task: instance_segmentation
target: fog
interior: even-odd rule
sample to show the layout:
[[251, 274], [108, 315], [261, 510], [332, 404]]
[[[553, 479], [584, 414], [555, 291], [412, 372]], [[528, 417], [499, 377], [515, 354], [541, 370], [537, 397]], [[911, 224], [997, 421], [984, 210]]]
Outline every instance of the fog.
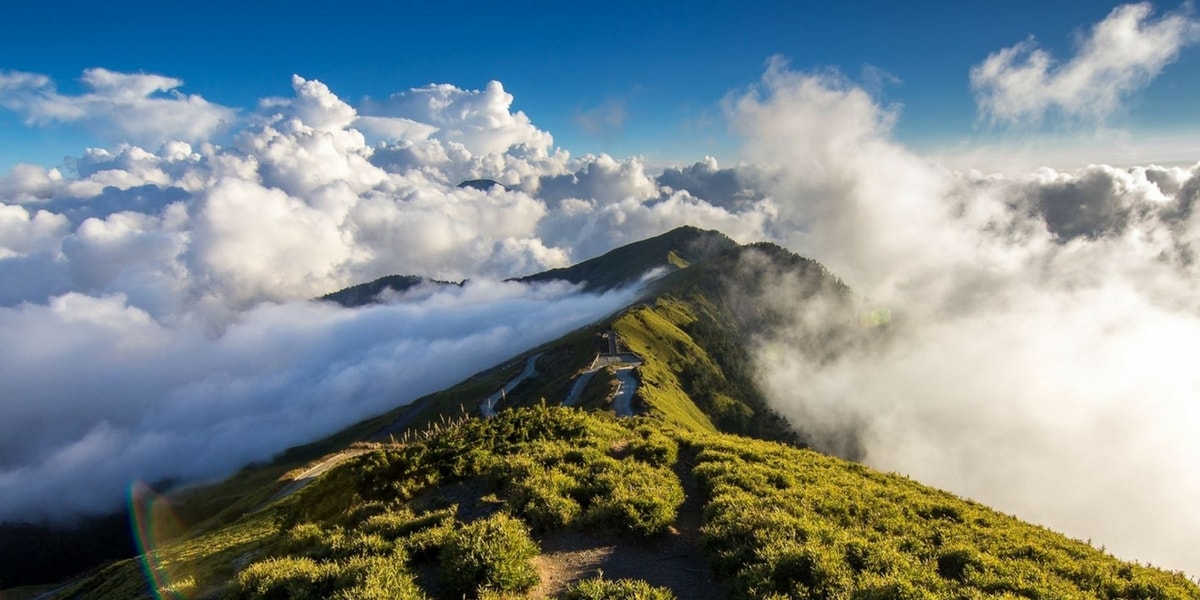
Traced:
[[[1200, 349], [1200, 280], [1196, 261], [1200, 224], [1193, 209], [1200, 194], [1200, 169], [1089, 167], [1069, 174], [1045, 169], [1023, 176], [949, 171], [903, 148], [889, 135], [895, 112], [837, 76], [796, 72], [777, 61], [758, 84], [729, 102], [730, 118], [746, 137], [746, 155], [777, 166], [779, 176], [766, 187], [790, 226], [779, 234], [788, 247], [820, 260], [859, 294], [850, 304], [821, 299], [797, 306], [798, 290], [782, 280], [761, 299], [792, 317], [791, 324], [759, 339], [755, 356], [759, 378], [772, 402], [819, 446], [969, 497], [1101, 546], [1121, 557], [1200, 574], [1200, 504], [1200, 444], [1193, 427], [1200, 415], [1200, 372], [1192, 364]], [[838, 347], [811, 348], [815, 327], [841, 328]], [[891, 320], [860, 318], [881, 307]]]

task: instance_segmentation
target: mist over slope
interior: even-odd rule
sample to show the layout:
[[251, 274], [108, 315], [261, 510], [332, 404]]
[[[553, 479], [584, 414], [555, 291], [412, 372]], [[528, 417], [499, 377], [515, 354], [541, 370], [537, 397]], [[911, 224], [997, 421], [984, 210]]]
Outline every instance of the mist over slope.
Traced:
[[[779, 213], [796, 216], [783, 236], [789, 248], [821, 260], [888, 318], [886, 343], [850, 343], [842, 353], [814, 361], [804, 333], [828, 314], [808, 307], [793, 311], [793, 322], [761, 338], [757, 357], [760, 379], [776, 408], [794, 421], [836, 437], [852, 429], [862, 441], [866, 464], [901, 472], [1104, 545], [1119, 554], [1197, 573], [1200, 553], [1192, 542], [1200, 531], [1200, 445], [1190, 426], [1200, 414], [1200, 376], [1192, 363], [1200, 348], [1200, 269], [1196, 261], [1200, 228], [1194, 207], [1200, 192], [1198, 169], [1090, 167], [1069, 175], [1045, 169], [1025, 177], [946, 172], [891, 141], [887, 130], [892, 114], [843, 81], [777, 69], [769, 72], [759, 87], [734, 101], [737, 123], [748, 132], [747, 152], [782, 165], [771, 196], [790, 204]], [[796, 292], [784, 282], [762, 294], [762, 300], [786, 310]]]

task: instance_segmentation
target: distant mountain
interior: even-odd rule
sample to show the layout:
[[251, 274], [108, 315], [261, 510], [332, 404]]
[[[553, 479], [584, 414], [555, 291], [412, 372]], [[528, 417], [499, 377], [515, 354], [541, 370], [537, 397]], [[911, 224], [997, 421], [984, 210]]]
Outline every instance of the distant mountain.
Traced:
[[486, 191], [498, 186], [505, 190], [509, 190], [508, 186], [493, 180], [487, 179], [474, 179], [463, 181], [456, 186], [459, 188], [471, 188]]
[[[193, 528], [146, 560], [128, 559], [100, 568], [56, 591], [57, 597], [103, 599], [170, 597], [247, 599], [288, 598], [560, 598], [897, 600], [951, 598], [1199, 599], [1200, 587], [1185, 576], [1115, 559], [1097, 548], [916, 482], [805, 448], [804, 423], [792, 424], [773, 412], [755, 383], [750, 345], [758, 335], [788, 323], [818, 359], [875, 335], [887, 336], [886, 326], [862, 335], [856, 295], [822, 265], [773, 244], [739, 245], [718, 232], [681, 228], [569, 267], [527, 277], [519, 281], [568, 280], [595, 291], [626, 284], [657, 268], [665, 269], [637, 302], [617, 314], [517, 356], [453, 386], [242, 472], [222, 483], [172, 495], [173, 512]], [[426, 281], [402, 279], [346, 296], [370, 301], [385, 289], [403, 291]], [[828, 318], [810, 325], [789, 322], [791, 312], [819, 308]], [[838, 454], [853, 454], [855, 439], [840, 440]], [[788, 283], [784, 299], [773, 293], [781, 282]]]
[[443, 286], [461, 286], [463, 282], [450, 282], [409, 275], [390, 275], [366, 283], [354, 285], [332, 293], [319, 297], [318, 300], [333, 302], [349, 308], [366, 305], [378, 301], [385, 293], [400, 294], [422, 285]]
[[[737, 244], [722, 233], [690, 227], [681, 227], [664, 234], [618, 248], [602, 255], [565, 268], [554, 269], [510, 280], [522, 282], [542, 282], [552, 280], [561, 280], [583, 285], [584, 291], [601, 291], [635, 283], [643, 276], [656, 269], [662, 269], [664, 273], [704, 260], [720, 252], [736, 248]], [[385, 293], [399, 294], [421, 285], [462, 285], [462, 282], [449, 282], [411, 275], [390, 275], [365, 283], [357, 284], [320, 297], [318, 300], [335, 302], [347, 307], [361, 306], [376, 301]], [[462, 186], [473, 182], [463, 182]]]

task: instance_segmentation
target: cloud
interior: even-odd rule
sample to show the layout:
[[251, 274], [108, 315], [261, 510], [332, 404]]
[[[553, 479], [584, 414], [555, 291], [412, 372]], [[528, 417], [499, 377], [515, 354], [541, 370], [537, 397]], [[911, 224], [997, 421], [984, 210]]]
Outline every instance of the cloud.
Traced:
[[590, 135], [599, 135], [610, 136], [619, 131], [623, 126], [627, 116], [625, 101], [615, 99], [587, 110], [578, 109], [572, 120]]
[[[618, 159], [602, 154], [584, 156], [571, 164], [573, 170], [557, 175], [544, 175], [527, 187], [532, 195], [547, 202], [549, 210], [536, 229], [538, 237], [551, 245], [570, 248], [572, 257], [577, 260], [595, 256], [616, 246], [633, 242], [682, 225], [690, 225], [722, 231], [736, 240], [753, 241], [769, 237], [769, 225], [777, 215], [773, 203], [765, 197], [747, 198], [728, 206], [695, 197], [687, 191], [666, 188], [647, 174], [641, 158]], [[714, 160], [691, 168], [694, 173], [710, 167], [719, 170]]]
[[760, 188], [762, 183], [770, 175], [752, 166], [740, 166], [736, 168], [721, 168], [714, 157], [706, 157], [701, 161], [685, 167], [666, 168], [656, 179], [656, 183], [673, 191], [684, 191], [713, 205], [733, 209], [744, 207], [748, 204], [764, 199], [765, 195]]
[[66, 219], [60, 215], [43, 210], [33, 213], [19, 205], [0, 205], [0, 259], [49, 249], [55, 246], [58, 238], [67, 225]]
[[219, 336], [210, 336], [191, 322], [161, 322], [118, 296], [62, 295], [45, 304], [0, 309], [0, 326], [24, 342], [0, 349], [0, 398], [38, 400], [6, 403], [0, 434], [0, 520], [42, 518], [111, 510], [120, 503], [132, 478], [193, 480], [222, 476], [251, 461], [264, 460], [283, 449], [312, 440], [452, 384], [517, 353], [611, 313], [634, 299], [632, 290], [589, 296], [561, 283], [534, 286], [473, 280], [462, 287], [450, 286], [419, 299], [351, 310], [312, 301], [262, 305], [243, 314]]
[[852, 455], [879, 469], [897, 471], [1108, 548], [1120, 556], [1200, 573], [1200, 554], [1192, 541], [1200, 534], [1200, 513], [1193, 499], [1200, 490], [1200, 444], [1186, 425], [1200, 416], [1200, 381], [1186, 359], [1200, 349], [1196, 251], [1200, 224], [1193, 209], [1200, 184], [1200, 169], [1103, 167], [1006, 175], [948, 171], [909, 152], [890, 139], [890, 113], [840, 78], [770, 69], [759, 86], [729, 101], [732, 122], [746, 137], [746, 155], [782, 166], [763, 187], [778, 207], [781, 240], [829, 266], [861, 295], [850, 300], [821, 297], [796, 305], [807, 291], [783, 277], [760, 298], [789, 322], [758, 340], [755, 360], [760, 380], [774, 406], [825, 449]]
[[[362, 114], [372, 117], [402, 118], [436, 127], [437, 131], [426, 134], [443, 142], [455, 142], [461, 144], [474, 155], [501, 153], [518, 144], [544, 151], [553, 146], [553, 137], [548, 133], [536, 128], [524, 113], [509, 111], [514, 99], [499, 81], [490, 81], [484, 90], [464, 90], [448, 84], [431, 85], [392, 95], [381, 101], [367, 99], [362, 104]], [[378, 122], [366, 121], [365, 125], [370, 126]]]
[[629, 198], [643, 199], [655, 196], [657, 189], [650, 177], [646, 174], [644, 164], [638, 159], [617, 160], [606, 154], [595, 156], [584, 156], [572, 172], [541, 177], [537, 184], [536, 192], [538, 196], [552, 202], [573, 198], [595, 199], [603, 203], [615, 202]]
[[1072, 119], [1102, 120], [1118, 109], [1125, 98], [1150, 82], [1188, 45], [1200, 38], [1200, 25], [1188, 14], [1182, 11], [1166, 14], [1156, 19], [1152, 17], [1153, 9], [1149, 2], [1117, 6], [1080, 41], [1075, 56], [1061, 65], [1031, 38], [994, 53], [971, 69], [970, 78], [981, 116], [995, 122], [1018, 123], [1036, 123], [1049, 113], [1055, 112]]
[[21, 115], [27, 124], [43, 126], [55, 123], [80, 123], [117, 141], [126, 141], [147, 145], [156, 145], [173, 140], [196, 141], [206, 140], [232, 125], [238, 114], [232, 109], [214, 104], [197, 95], [184, 95], [176, 89], [184, 85], [182, 80], [153, 74], [116, 72], [101, 68], [92, 68], [84, 71], [80, 82], [90, 91], [74, 96], [60, 94], [50, 79], [42, 75], [20, 72], [0, 72], [0, 105]]

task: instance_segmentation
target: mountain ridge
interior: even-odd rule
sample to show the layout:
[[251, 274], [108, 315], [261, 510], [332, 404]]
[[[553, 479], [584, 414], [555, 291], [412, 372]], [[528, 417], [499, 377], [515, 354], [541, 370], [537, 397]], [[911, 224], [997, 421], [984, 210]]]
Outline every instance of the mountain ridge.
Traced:
[[[685, 226], [617, 248], [567, 267], [556, 268], [524, 276], [509, 278], [504, 281], [531, 283], [558, 280], [580, 285], [584, 291], [599, 292], [635, 284], [642, 277], [656, 269], [673, 270], [705, 259], [723, 250], [727, 250], [738, 245], [720, 232]], [[316, 298], [352, 308], [372, 303], [387, 294], [399, 295], [421, 286], [463, 286], [467, 281], [449, 281], [416, 275], [393, 274], [362, 283], [352, 285]]]

